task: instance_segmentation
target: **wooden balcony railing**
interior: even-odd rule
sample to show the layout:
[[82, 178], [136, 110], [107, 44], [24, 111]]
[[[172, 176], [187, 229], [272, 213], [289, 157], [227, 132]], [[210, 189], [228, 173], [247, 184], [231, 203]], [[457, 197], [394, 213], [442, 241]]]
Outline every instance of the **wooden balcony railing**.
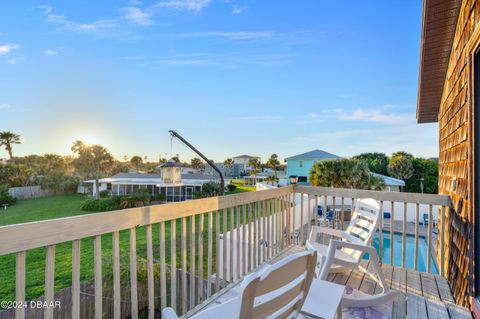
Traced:
[[[3, 272], [4, 276], [15, 276], [15, 301], [26, 300], [26, 287], [32, 286], [26, 280], [27, 271], [32, 271], [28, 256], [39, 249], [45, 249], [44, 294], [34, 297], [49, 304], [57, 300], [63, 300], [62, 308], [47, 307], [40, 309], [21, 307], [0, 312], [0, 318], [11, 316], [15, 313], [15, 318], [25, 318], [41, 311], [45, 318], [53, 318], [54, 314], [75, 318], [130, 317], [157, 317], [164, 307], [169, 306], [184, 314], [206, 299], [239, 280], [290, 245], [304, 243], [313, 223], [320, 223], [317, 206], [336, 208], [340, 217], [327, 224], [325, 215], [325, 224], [339, 229], [347, 224], [348, 205], [354, 204], [355, 198], [372, 197], [382, 202], [382, 208], [391, 207], [390, 237], [392, 247], [394, 242], [395, 224], [399, 205], [403, 206], [402, 233], [403, 238], [402, 261], [405, 268], [405, 238], [407, 234], [408, 207], [414, 206], [415, 268], [418, 263], [419, 218], [421, 209], [427, 208], [429, 221], [433, 221], [433, 211], [438, 207], [442, 215], [450, 204], [450, 199], [446, 196], [298, 186], [289, 186], [275, 189], [123, 210], [0, 227], [0, 259], [15, 254], [15, 272], [10, 274]], [[71, 266], [63, 260], [61, 265], [56, 265], [56, 248], [66, 246], [71, 253]], [[66, 270], [61, 267], [68, 268], [71, 285], [59, 291], [55, 279]], [[432, 256], [432, 224], [428, 222], [428, 256]], [[88, 255], [93, 255], [92, 272], [85, 266]], [[442, 250], [444, 226], [442, 222], [438, 229]], [[379, 232], [380, 252], [382, 248], [383, 233]], [[431, 271], [430, 257], [428, 261], [427, 271]], [[394, 261], [394, 248], [389, 259]], [[380, 229], [385, 229], [382, 219]]]

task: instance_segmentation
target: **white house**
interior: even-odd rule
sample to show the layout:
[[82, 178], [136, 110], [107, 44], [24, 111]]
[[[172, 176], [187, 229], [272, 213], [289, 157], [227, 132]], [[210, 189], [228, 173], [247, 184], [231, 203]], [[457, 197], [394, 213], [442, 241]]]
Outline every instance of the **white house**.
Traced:
[[258, 159], [260, 162], [260, 157], [256, 156], [244, 155], [240, 155], [238, 156], [232, 158], [232, 159], [235, 164], [238, 164], [243, 165], [243, 172], [241, 173], [245, 173], [253, 169], [248, 165], [250, 160], [253, 159]]
[[[211, 182], [219, 182], [219, 176], [195, 173], [182, 173], [182, 165], [173, 161], [169, 161], [159, 166], [161, 174], [127, 173], [119, 173], [113, 176], [99, 180], [99, 191], [108, 190], [111, 195], [125, 195], [130, 194], [139, 189], [147, 189], [151, 195], [159, 194], [165, 195], [167, 202], [183, 201], [193, 199], [194, 193], [201, 191], [204, 184]], [[94, 185], [95, 180], [89, 180], [83, 182], [78, 192], [89, 193], [95, 196], [96, 192]]]

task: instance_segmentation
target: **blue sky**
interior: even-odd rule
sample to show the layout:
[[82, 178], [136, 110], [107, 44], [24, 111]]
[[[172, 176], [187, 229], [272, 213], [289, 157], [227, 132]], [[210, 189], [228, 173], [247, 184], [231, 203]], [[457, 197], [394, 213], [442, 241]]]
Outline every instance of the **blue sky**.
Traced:
[[[390, 153], [401, 149], [425, 157], [438, 156], [438, 124], [416, 124], [415, 115], [416, 106], [421, 22], [421, 1], [343, 1], [311, 0], [280, 1], [204, 0], [164, 0], [150, 1], [116, 0], [112, 1], [1, 1], [0, 29], [0, 130], [11, 130], [21, 135], [25, 142], [14, 150], [17, 155], [52, 152], [68, 154], [72, 141], [79, 138], [104, 145], [118, 158], [138, 154], [153, 159], [170, 154], [171, 146], [168, 130], [174, 128], [211, 158], [218, 160], [245, 153], [266, 157], [275, 152], [282, 158], [318, 148], [343, 156], [376, 151]], [[194, 154], [175, 140], [171, 150], [185, 160]], [[0, 157], [6, 157], [4, 150], [0, 150]]]

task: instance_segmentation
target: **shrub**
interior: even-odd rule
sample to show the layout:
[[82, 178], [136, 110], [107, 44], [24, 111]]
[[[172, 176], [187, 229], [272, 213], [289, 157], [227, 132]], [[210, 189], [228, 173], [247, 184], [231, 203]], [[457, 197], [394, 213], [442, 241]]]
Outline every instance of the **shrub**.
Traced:
[[101, 212], [106, 211], [110, 211], [120, 209], [120, 206], [114, 202], [114, 200], [110, 198], [104, 198], [100, 199], [89, 199], [83, 202], [81, 206], [81, 209], [87, 211]]
[[236, 190], [237, 188], [237, 186], [233, 184], [228, 184], [227, 187], [227, 191], [231, 192]]
[[99, 192], [100, 199], [101, 198], [108, 198], [109, 196], [109, 191], [107, 190], [103, 190]]
[[152, 196], [151, 199], [153, 201], [163, 202], [166, 201], [166, 196], [163, 194], [156, 194]]
[[9, 189], [7, 185], [0, 185], [0, 205], [5, 205], [3, 204], [11, 205], [15, 203], [16, 202], [16, 198], [11, 196], [8, 192]]

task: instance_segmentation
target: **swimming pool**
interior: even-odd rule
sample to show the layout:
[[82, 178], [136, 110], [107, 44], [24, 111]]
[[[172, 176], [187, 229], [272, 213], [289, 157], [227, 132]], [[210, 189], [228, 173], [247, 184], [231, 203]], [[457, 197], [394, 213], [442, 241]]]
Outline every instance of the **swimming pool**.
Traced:
[[[406, 269], [414, 269], [415, 240], [414, 236], [408, 235], [406, 237]], [[427, 242], [423, 237], [419, 237], [418, 267], [418, 271], [425, 272], [427, 268]], [[394, 233], [394, 266], [402, 266], [402, 234]], [[390, 252], [391, 248], [390, 239], [390, 233], [385, 231], [382, 233], [383, 239], [383, 243], [382, 248], [383, 252], [382, 259], [383, 263], [390, 264]], [[431, 272], [434, 274], [438, 274], [438, 269], [433, 257], [431, 257]], [[379, 254], [379, 234], [377, 233], [374, 239], [374, 246]]]

